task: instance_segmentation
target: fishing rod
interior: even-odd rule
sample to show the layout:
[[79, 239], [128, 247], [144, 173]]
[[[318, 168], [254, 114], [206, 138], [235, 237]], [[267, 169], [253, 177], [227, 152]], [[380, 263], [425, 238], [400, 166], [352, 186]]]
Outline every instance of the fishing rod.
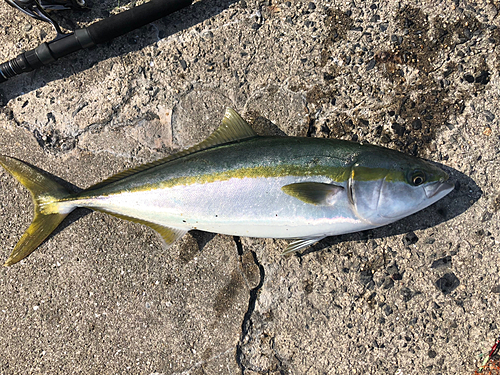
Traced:
[[28, 72], [49, 64], [71, 53], [103, 43], [141, 27], [190, 5], [193, 0], [153, 0], [110, 17], [94, 23], [89, 26], [67, 34], [63, 33], [55, 20], [46, 12], [51, 10], [80, 9], [88, 8], [86, 0], [5, 0], [10, 5], [38, 20], [50, 23], [55, 28], [57, 35], [52, 41], [43, 43], [31, 50], [24, 52], [7, 62], [0, 64], [0, 84], [17, 75]]

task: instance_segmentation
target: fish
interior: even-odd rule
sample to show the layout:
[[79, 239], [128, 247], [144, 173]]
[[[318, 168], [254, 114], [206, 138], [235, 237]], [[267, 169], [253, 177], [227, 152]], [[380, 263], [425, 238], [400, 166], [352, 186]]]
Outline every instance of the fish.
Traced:
[[390, 149], [368, 144], [326, 138], [259, 136], [235, 110], [228, 108], [218, 129], [202, 142], [185, 150], [159, 160], [120, 172], [84, 190], [72, 192], [53, 178], [37, 168], [12, 157], [0, 156], [0, 165], [30, 191], [34, 205], [34, 217], [32, 223], [20, 239], [5, 263], [7, 267], [28, 256], [54, 231], [70, 212], [80, 207], [106, 213], [122, 219], [148, 226], [160, 234], [168, 247], [192, 229], [235, 236], [292, 239], [284, 253], [299, 251], [326, 237], [376, 228], [396, 221], [423, 209], [441, 199], [454, 189], [454, 185], [448, 182], [448, 174], [430, 162]]

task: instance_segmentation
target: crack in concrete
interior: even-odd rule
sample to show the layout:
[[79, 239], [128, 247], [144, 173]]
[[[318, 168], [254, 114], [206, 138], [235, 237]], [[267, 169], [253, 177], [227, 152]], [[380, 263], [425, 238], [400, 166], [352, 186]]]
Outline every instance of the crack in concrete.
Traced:
[[[264, 267], [260, 264], [254, 251], [250, 251], [253, 257], [253, 259], [259, 270], [260, 277], [258, 285], [251, 289], [250, 292], [248, 307], [243, 319], [241, 332], [240, 339], [236, 347], [236, 352], [235, 357], [237, 364], [241, 371], [241, 375], [245, 375], [246, 368], [242, 360], [243, 354], [242, 347], [245, 339], [248, 334], [252, 324], [251, 318], [254, 311], [259, 292], [263, 285], [265, 277]], [[236, 244], [239, 257], [240, 257], [240, 262], [243, 254], [243, 249], [240, 237], [234, 236], [234, 240]]]

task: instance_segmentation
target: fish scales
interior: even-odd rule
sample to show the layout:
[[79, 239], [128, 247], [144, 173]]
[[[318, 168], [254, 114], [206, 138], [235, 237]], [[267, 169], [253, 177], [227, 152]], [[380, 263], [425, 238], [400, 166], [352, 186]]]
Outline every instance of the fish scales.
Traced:
[[[353, 152], [347, 153], [339, 147], [332, 147], [332, 140], [321, 140], [317, 142], [308, 138], [274, 137], [258, 137], [200, 151], [135, 174], [96, 190], [88, 191], [70, 203], [86, 207], [142, 219], [158, 224], [176, 228], [197, 229], [224, 234], [283, 238], [344, 233], [347, 229], [344, 225], [360, 224], [358, 231], [367, 227], [356, 217], [348, 203], [345, 191], [337, 196], [335, 205], [319, 207], [299, 201], [281, 190], [283, 186], [295, 183], [310, 181], [325, 183], [337, 183], [345, 188], [358, 144], [349, 145]], [[206, 197], [218, 197], [213, 200]]]
[[160, 233], [168, 246], [192, 229], [231, 235], [296, 239], [285, 252], [300, 250], [327, 236], [365, 230], [390, 223], [424, 208], [445, 196], [454, 188], [447, 181], [447, 174], [429, 162], [381, 147], [329, 139], [282, 137], [259, 137], [235, 111], [227, 109], [221, 125], [211, 136], [199, 144], [164, 159], [122, 172], [77, 194], [72, 194], [54, 180], [24, 162], [5, 156], [0, 156], [0, 164], [31, 191], [35, 207], [35, 215], [32, 224], [21, 238], [5, 264], [10, 265], [22, 259], [34, 251], [71, 211], [79, 207], [86, 207], [149, 226]]

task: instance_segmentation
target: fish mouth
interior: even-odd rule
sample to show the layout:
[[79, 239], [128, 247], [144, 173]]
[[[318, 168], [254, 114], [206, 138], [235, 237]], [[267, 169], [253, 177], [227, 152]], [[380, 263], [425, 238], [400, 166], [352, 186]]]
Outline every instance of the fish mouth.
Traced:
[[435, 197], [439, 199], [443, 197], [452, 191], [455, 187], [455, 185], [447, 182], [439, 181], [432, 184], [430, 184], [424, 187], [424, 190], [426, 195], [428, 199]]

